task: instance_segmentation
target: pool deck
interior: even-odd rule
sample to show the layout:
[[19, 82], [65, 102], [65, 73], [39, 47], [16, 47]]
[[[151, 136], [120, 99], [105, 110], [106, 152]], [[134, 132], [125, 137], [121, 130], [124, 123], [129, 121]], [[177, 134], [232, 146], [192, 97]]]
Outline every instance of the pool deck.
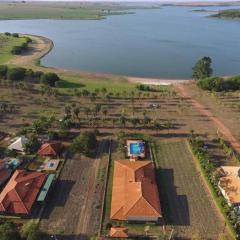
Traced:
[[[127, 149], [127, 157], [134, 159], [137, 158], [144, 158], [146, 156], [145, 151], [145, 141], [141, 140], [128, 140], [126, 141]], [[130, 145], [133, 144], [140, 144], [138, 143], [143, 143], [144, 145], [144, 151], [142, 153], [138, 154], [132, 154], [130, 151]]]

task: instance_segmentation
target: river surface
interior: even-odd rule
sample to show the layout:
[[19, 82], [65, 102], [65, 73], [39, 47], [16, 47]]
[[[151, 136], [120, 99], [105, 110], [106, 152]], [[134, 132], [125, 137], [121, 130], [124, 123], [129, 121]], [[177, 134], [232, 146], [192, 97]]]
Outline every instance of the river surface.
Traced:
[[[136, 10], [135, 14], [111, 16], [104, 20], [20, 20], [0, 21], [0, 31], [18, 32], [34, 34], [46, 36], [54, 41], [54, 49], [46, 56], [42, 60], [43, 65], [79, 70], [143, 77], [162, 78], [191, 78], [191, 68], [198, 59], [204, 56], [210, 56], [213, 61], [214, 74], [225, 75], [240, 74], [240, 21], [236, 20], [231, 20], [215, 19], [207, 17], [210, 13], [206, 12], [192, 12], [197, 7], [163, 7], [160, 9]], [[220, 7], [204, 7], [204, 9], [213, 11], [224, 8]]]

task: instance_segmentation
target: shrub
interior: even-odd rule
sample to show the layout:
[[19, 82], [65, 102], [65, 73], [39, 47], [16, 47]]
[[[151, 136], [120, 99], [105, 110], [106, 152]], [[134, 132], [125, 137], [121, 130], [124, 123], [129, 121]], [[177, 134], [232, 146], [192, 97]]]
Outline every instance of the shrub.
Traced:
[[7, 32], [3, 33], [7, 36], [11, 36], [11, 33]]
[[151, 90], [150, 86], [142, 84], [139, 85], [138, 84], [136, 88], [141, 91], [150, 91]]
[[82, 133], [74, 139], [70, 147], [70, 149], [73, 153], [77, 152], [88, 153], [96, 147], [97, 141], [96, 136], [94, 132], [86, 132]]
[[16, 55], [20, 55], [22, 53], [22, 49], [21, 46], [14, 46], [11, 51], [12, 54]]
[[220, 92], [223, 91], [235, 91], [240, 89], [240, 76], [236, 76], [234, 77], [233, 77], [225, 79], [218, 77], [211, 77], [199, 80], [197, 83], [198, 87], [199, 87], [204, 90]]
[[17, 33], [13, 33], [12, 36], [18, 38], [19, 36], [19, 34]]
[[0, 65], [0, 78], [1, 78], [5, 79], [7, 74], [8, 68], [8, 66], [6, 65]]
[[24, 68], [18, 67], [20, 68], [16, 68], [8, 69], [7, 74], [7, 79], [14, 81], [24, 80], [26, 71], [26, 69]]
[[10, 222], [6, 222], [0, 225], [0, 240], [20, 240], [20, 237], [16, 227], [14, 223]]
[[54, 87], [56, 82], [60, 80], [60, 79], [57, 74], [53, 73], [45, 73], [41, 75], [40, 80], [42, 84], [48, 85], [52, 87]]

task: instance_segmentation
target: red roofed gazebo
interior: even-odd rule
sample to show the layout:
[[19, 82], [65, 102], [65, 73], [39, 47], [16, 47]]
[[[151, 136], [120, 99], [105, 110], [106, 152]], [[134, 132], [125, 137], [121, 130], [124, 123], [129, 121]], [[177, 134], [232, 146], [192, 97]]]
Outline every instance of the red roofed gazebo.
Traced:
[[63, 148], [63, 144], [60, 142], [53, 142], [49, 143], [46, 143], [42, 145], [38, 152], [38, 154], [45, 157], [46, 156], [52, 157], [55, 156], [59, 155], [59, 154]]

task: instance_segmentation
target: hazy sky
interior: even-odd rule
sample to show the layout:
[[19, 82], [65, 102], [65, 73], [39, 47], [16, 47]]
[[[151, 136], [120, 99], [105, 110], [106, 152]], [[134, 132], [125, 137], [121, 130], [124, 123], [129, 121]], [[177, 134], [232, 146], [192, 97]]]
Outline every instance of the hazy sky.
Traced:
[[[32, 1], [30, 2], [39, 1], [54, 1], [71, 2], [75, 1], [76, 2], [93, 1], [102, 1], [119, 2], [125, 1], [130, 2], [138, 2], [142, 1], [147, 2], [233, 2], [234, 0], [24, 0], [27, 1]], [[14, 0], [17, 1], [23, 1], [21, 0]], [[1, 0], [0, 1], [1, 3]], [[236, 1], [238, 0], [235, 0]]]

